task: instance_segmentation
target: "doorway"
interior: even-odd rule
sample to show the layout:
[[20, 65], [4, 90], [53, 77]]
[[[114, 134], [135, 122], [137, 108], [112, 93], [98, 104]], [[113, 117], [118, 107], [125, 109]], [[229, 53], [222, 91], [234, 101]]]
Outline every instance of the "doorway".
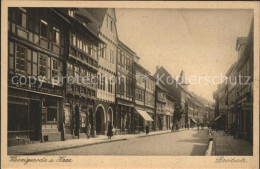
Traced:
[[104, 123], [104, 111], [102, 107], [98, 107], [96, 113], [96, 134], [99, 135], [104, 134], [104, 126], [105, 128]]
[[41, 137], [41, 119], [42, 113], [41, 106], [41, 102], [37, 100], [30, 100], [30, 104], [29, 119], [29, 124], [30, 132], [29, 136], [31, 141], [39, 141]]

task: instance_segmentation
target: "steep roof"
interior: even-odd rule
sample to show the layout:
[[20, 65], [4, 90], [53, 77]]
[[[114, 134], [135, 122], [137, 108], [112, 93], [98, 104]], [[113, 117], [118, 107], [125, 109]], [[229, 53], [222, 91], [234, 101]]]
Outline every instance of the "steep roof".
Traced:
[[105, 16], [107, 12], [108, 8], [86, 8], [87, 11], [92, 14], [93, 18], [94, 16], [95, 18], [99, 23], [100, 28], [101, 27]]
[[247, 42], [247, 37], [238, 37], [236, 43], [236, 50], [238, 50], [240, 45], [245, 45]]

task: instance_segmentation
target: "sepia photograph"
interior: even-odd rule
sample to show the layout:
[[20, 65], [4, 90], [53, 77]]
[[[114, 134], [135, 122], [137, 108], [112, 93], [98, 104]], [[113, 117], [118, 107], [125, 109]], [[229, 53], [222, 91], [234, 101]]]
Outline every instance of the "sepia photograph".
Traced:
[[255, 92], [259, 93], [259, 78], [255, 79], [255, 71], [259, 77], [259, 66], [254, 56], [255, 20], [259, 19], [254, 9], [246, 8], [151, 8], [143, 6], [138, 8], [130, 7], [112, 7], [80, 5], [76, 6], [61, 6], [58, 2], [55, 6], [10, 5], [6, 8], [7, 38], [5, 49], [7, 54], [6, 61], [5, 79], [1, 81], [6, 84], [6, 112], [1, 112], [6, 116], [5, 133], [6, 160], [12, 163], [20, 163], [25, 166], [45, 162], [52, 162], [46, 158], [55, 158], [60, 162], [73, 163], [73, 157], [96, 157], [100, 159], [104, 157], [163, 157], [167, 156], [171, 158], [213, 156], [215, 163], [248, 163], [247, 158], [255, 158], [253, 151], [259, 151], [259, 141], [254, 131], [259, 132], [259, 124], [253, 120], [259, 118], [259, 99], [255, 100]]

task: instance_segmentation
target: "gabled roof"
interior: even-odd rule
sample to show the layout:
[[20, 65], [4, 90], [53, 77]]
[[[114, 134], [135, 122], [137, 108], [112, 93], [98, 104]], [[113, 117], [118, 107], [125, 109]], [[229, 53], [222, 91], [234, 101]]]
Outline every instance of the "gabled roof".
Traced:
[[99, 23], [100, 29], [102, 26], [102, 24], [104, 20], [104, 18], [107, 12], [108, 8], [86, 8], [87, 11], [91, 13], [94, 18], [95, 16], [95, 18]]

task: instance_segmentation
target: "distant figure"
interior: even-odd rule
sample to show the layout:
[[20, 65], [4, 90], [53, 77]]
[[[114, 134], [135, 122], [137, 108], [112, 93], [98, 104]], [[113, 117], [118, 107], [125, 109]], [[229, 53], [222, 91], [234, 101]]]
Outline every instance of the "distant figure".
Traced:
[[146, 135], [150, 134], [149, 133], [149, 125], [147, 123], [146, 128]]
[[110, 138], [111, 140], [111, 138], [113, 135], [113, 127], [112, 122], [109, 122], [107, 135], [109, 140]]
[[176, 131], [180, 130], [179, 129], [179, 127], [177, 123], [176, 125]]
[[199, 131], [199, 122], [197, 125]]
[[182, 128], [183, 130], [183, 126], [182, 124]]
[[90, 122], [87, 127], [87, 137], [89, 140], [91, 133], [91, 127]]

